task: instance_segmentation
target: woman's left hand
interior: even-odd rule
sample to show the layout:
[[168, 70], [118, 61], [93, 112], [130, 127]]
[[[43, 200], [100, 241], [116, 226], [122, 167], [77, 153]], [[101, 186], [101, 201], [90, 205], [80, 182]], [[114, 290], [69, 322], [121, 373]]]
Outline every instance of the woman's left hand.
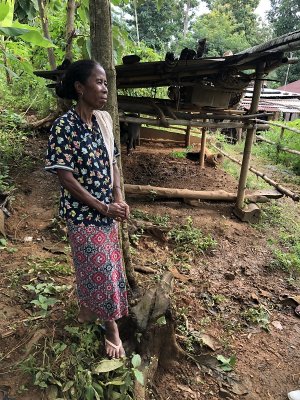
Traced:
[[[124, 207], [125, 211], [125, 219], [128, 219], [130, 214], [130, 209], [128, 205], [125, 201], [121, 200], [121, 201], [114, 202], [116, 203], [123, 207]], [[120, 221], [122, 219], [116, 219]]]

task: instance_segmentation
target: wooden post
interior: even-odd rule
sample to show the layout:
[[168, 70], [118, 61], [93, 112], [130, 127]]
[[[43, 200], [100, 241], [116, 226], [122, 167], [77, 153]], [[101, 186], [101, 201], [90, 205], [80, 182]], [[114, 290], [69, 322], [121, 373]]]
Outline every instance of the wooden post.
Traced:
[[283, 134], [284, 134], [285, 127], [281, 127], [280, 138], [281, 140], [283, 138]]
[[[245, 195], [245, 191], [247, 178], [250, 162], [251, 152], [252, 146], [256, 131], [256, 127], [248, 129], [247, 130], [242, 163], [238, 187], [236, 206], [237, 209], [242, 209], [244, 201]], [[253, 94], [250, 112], [251, 114], [257, 112], [261, 91], [263, 80], [263, 75], [265, 63], [262, 63], [257, 66], [256, 71], [256, 77]]]
[[240, 144], [242, 140], [242, 128], [236, 128], [237, 138], [237, 143]]
[[[200, 168], [204, 169], [205, 156], [206, 140], [206, 127], [202, 127], [201, 145], [200, 152], [200, 158], [199, 160]], [[202, 120], [205, 122], [206, 122], [206, 119]]]
[[185, 147], [189, 147], [190, 145], [191, 131], [190, 133], [191, 129], [191, 126], [189, 125], [187, 125], [185, 139]]

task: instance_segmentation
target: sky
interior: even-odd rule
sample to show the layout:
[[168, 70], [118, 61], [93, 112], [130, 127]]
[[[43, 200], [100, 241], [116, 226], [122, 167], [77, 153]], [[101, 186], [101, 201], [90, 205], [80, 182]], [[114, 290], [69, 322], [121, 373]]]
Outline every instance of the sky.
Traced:
[[266, 18], [266, 12], [270, 10], [271, 6], [270, 4], [270, 0], [260, 0], [260, 2], [258, 8], [257, 7], [256, 12], [264, 21]]
[[[266, 20], [266, 12], [270, 10], [271, 6], [270, 4], [270, 0], [260, 0], [259, 6], [257, 7], [256, 12], [263, 20]], [[208, 10], [204, 4], [205, 3], [201, 3], [199, 7], [199, 14], [201, 14], [207, 12], [208, 12]]]

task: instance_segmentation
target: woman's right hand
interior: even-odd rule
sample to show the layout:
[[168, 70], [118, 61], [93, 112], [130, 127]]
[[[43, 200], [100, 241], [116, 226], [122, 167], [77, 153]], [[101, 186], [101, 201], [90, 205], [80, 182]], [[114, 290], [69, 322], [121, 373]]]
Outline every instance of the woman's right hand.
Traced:
[[111, 218], [122, 221], [126, 219], [127, 217], [126, 213], [127, 213], [126, 207], [124, 204], [120, 203], [111, 203], [108, 205], [108, 209], [105, 214], [105, 215]]

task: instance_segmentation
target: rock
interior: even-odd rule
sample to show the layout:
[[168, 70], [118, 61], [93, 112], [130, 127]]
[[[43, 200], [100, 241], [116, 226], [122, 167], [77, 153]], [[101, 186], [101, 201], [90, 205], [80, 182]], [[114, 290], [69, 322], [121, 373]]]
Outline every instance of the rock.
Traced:
[[220, 388], [219, 393], [220, 398], [229, 399], [233, 399], [233, 398], [232, 394], [228, 391], [222, 388]]
[[235, 274], [231, 272], [228, 271], [224, 273], [224, 278], [227, 280], [233, 281], [235, 278]]
[[278, 321], [274, 321], [271, 323], [276, 329], [280, 330], [284, 329], [283, 328], [282, 324]]

